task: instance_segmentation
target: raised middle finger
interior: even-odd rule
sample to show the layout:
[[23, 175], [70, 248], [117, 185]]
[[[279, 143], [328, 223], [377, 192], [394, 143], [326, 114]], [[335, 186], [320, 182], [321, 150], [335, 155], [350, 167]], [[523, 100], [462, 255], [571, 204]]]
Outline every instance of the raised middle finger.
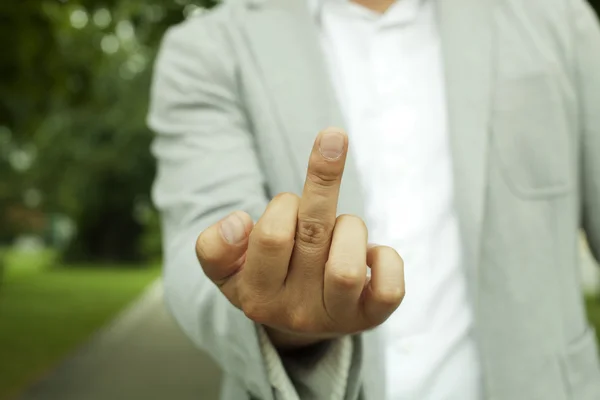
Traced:
[[341, 129], [330, 128], [321, 132], [318, 136], [311, 152], [305, 184], [300, 202], [296, 230], [296, 240], [288, 277], [293, 280], [297, 277], [313, 279], [317, 278], [322, 280], [325, 262], [327, 261], [333, 229], [335, 225], [339, 193], [348, 147], [348, 137]]

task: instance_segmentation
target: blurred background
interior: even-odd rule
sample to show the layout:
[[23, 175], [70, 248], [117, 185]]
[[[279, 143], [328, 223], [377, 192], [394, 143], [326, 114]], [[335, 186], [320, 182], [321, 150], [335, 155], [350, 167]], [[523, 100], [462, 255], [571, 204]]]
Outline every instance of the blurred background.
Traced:
[[[155, 166], [148, 149], [152, 136], [145, 124], [153, 60], [165, 29], [185, 18], [195, 18], [217, 2], [206, 0], [25, 0], [0, 3], [0, 399], [216, 399], [219, 382], [219, 370], [184, 338], [163, 308], [160, 280], [160, 230], [149, 196]], [[600, 328], [600, 302], [598, 268], [594, 266], [582, 240], [583, 278], [591, 320]], [[600, 9], [600, 0], [595, 0], [596, 10]]]
[[90, 0], [86, 1], [26, 0], [0, 2], [0, 269], [0, 398], [59, 399], [215, 398], [219, 382], [218, 371], [180, 333], [163, 309], [160, 282], [160, 233], [156, 215], [150, 203], [149, 193], [155, 167], [148, 148], [152, 137], [145, 123], [153, 60], [165, 29], [185, 18], [193, 18], [214, 4], [210, 1], [168, 0]]

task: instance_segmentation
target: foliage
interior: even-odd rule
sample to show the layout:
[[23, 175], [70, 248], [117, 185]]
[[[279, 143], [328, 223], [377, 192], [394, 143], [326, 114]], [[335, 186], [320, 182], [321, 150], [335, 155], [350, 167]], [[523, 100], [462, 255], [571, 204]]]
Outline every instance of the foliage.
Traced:
[[2, 290], [2, 286], [4, 282], [5, 270], [6, 270], [4, 257], [1, 250], [0, 252], [0, 291]]
[[0, 226], [0, 243], [27, 231], [39, 232], [46, 216], [59, 213], [68, 216], [75, 221], [77, 235], [69, 250], [71, 258], [134, 260], [139, 257], [139, 241], [145, 227], [144, 216], [150, 215], [148, 195], [154, 172], [149, 147], [151, 136], [145, 124], [152, 61], [165, 29], [183, 19], [184, 14], [200, 10], [196, 5], [210, 7], [215, 2], [206, 0], [189, 4], [191, 0], [63, 0], [25, 1], [16, 6], [10, 2], [0, 3], [0, 42], [4, 53], [0, 68], [0, 210], [0, 219], [11, 222]]
[[589, 319], [592, 325], [595, 329], [598, 342], [600, 349], [600, 295], [596, 295], [598, 296], [588, 298], [586, 303], [588, 314]]
[[[0, 208], [0, 240], [0, 244], [9, 242], [17, 235], [29, 232], [40, 233], [51, 215], [65, 215], [75, 221], [77, 234], [69, 249], [70, 258], [135, 260], [144, 254], [156, 254], [158, 247], [155, 221], [150, 210], [148, 195], [153, 175], [153, 162], [149, 152], [150, 133], [144, 126], [152, 61], [164, 31], [200, 6], [212, 7], [216, 0], [20, 0], [18, 6], [9, 1], [0, 2], [0, 43], [3, 55], [0, 67]], [[600, 0], [592, 0], [596, 8], [600, 8]]]

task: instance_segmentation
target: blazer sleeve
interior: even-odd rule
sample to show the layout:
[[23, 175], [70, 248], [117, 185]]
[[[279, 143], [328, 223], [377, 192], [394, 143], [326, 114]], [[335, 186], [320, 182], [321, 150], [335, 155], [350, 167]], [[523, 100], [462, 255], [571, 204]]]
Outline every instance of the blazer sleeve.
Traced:
[[195, 241], [200, 232], [234, 210], [245, 210], [256, 220], [261, 216], [268, 202], [264, 179], [254, 147], [254, 142], [238, 93], [233, 55], [227, 53], [226, 45], [219, 35], [219, 27], [200, 16], [170, 29], [165, 36], [155, 66], [148, 123], [156, 134], [152, 147], [157, 163], [157, 174], [153, 189], [153, 200], [161, 215], [164, 257], [164, 282], [167, 307], [184, 332], [195, 344], [216, 360], [224, 372], [247, 391], [250, 397], [264, 399], [329, 398], [334, 391], [341, 400], [345, 391], [352, 349], [347, 340], [341, 340], [309, 368], [298, 360], [280, 358], [261, 329], [230, 303], [204, 274], [195, 256]]
[[580, 125], [582, 130], [581, 135], [581, 173], [582, 225], [586, 233], [591, 251], [597, 261], [600, 261], [600, 25], [597, 17], [589, 4], [583, 0], [568, 1], [572, 9], [573, 37], [572, 42], [575, 49], [575, 69], [578, 93]]
[[231, 211], [244, 210], [257, 220], [268, 202], [263, 189], [264, 181], [247, 127], [247, 122], [237, 103], [227, 71], [231, 69], [211, 30], [203, 27], [203, 22], [193, 19], [171, 29], [166, 33], [156, 61], [152, 86], [148, 123], [155, 134], [152, 151], [157, 161], [157, 170], [152, 194], [153, 200], [161, 215], [164, 265], [163, 277], [167, 307], [187, 336], [219, 363], [221, 368], [247, 389], [252, 396], [263, 399], [273, 399], [259, 347], [255, 326], [243, 313], [231, 305], [218, 289], [204, 274], [195, 256], [195, 241], [202, 230], [218, 221]]

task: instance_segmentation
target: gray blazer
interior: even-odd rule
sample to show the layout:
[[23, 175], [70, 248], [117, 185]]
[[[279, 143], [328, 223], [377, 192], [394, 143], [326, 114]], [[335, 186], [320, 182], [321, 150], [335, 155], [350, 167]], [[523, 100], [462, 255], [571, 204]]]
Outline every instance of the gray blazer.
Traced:
[[[440, 0], [438, 11], [445, 58], [457, 211], [459, 215], [484, 378], [486, 400], [600, 400], [600, 372], [594, 333], [587, 322], [580, 288], [578, 245], [579, 228], [584, 228], [596, 260], [600, 255], [600, 30], [595, 16], [584, 0]], [[210, 12], [171, 29], [166, 36], [156, 66], [149, 123], [157, 135], [152, 148], [159, 162], [153, 197], [162, 214], [167, 302], [174, 316], [189, 337], [217, 360], [225, 373], [223, 399], [275, 399], [278, 395], [269, 384], [254, 324], [230, 304], [205, 277], [194, 255], [194, 241], [201, 231], [235, 209], [247, 210], [257, 220], [272, 195], [281, 192], [301, 193], [308, 157], [316, 133], [326, 126], [345, 126], [333, 93], [313, 23], [304, 0], [230, 0]], [[377, 330], [356, 336], [347, 399], [383, 400], [382, 350]], [[339, 212], [364, 215], [354, 160], [350, 155], [343, 180]], [[310, 373], [318, 370], [318, 366], [291, 377], [305, 397], [327, 399], [326, 387]]]

